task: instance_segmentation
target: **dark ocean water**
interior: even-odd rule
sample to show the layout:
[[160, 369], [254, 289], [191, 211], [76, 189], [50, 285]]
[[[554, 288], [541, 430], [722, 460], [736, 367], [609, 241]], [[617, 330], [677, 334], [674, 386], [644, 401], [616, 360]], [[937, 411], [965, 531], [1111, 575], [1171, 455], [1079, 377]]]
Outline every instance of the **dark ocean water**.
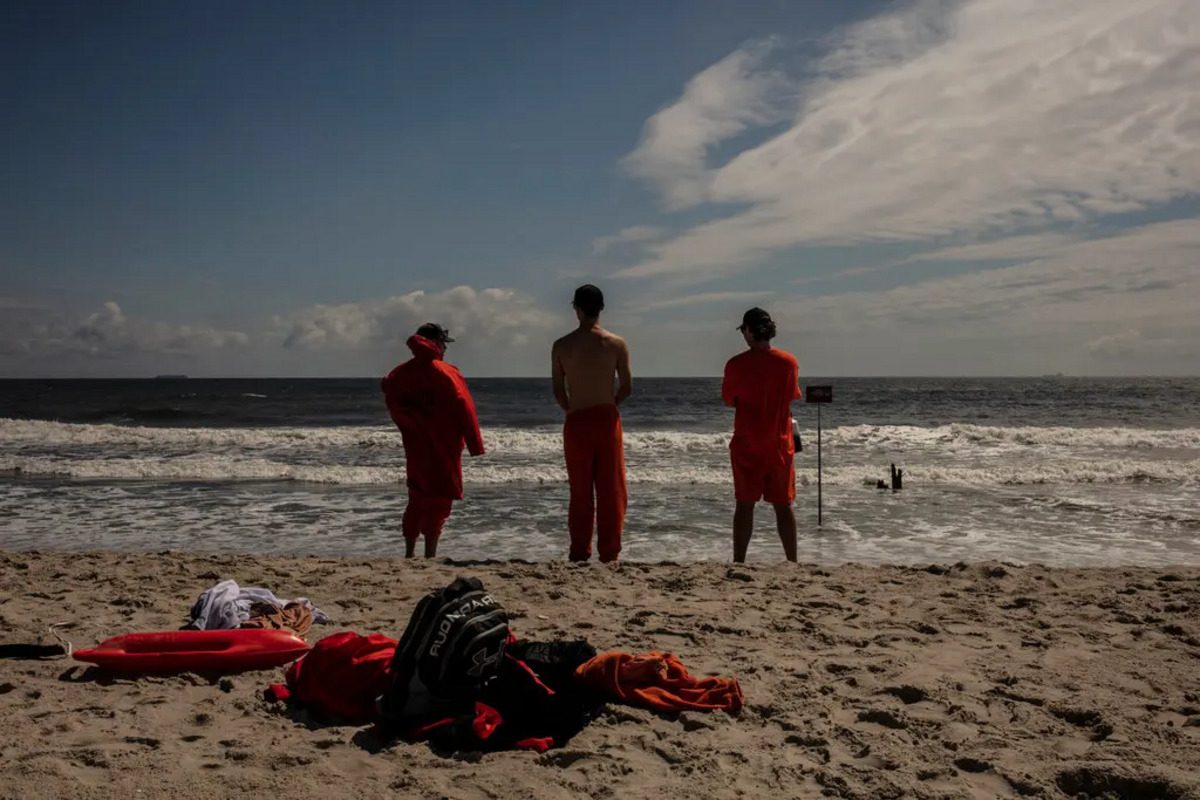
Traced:
[[[1064, 564], [1200, 563], [1200, 379], [1054, 378], [1011, 379], [811, 378], [803, 382], [833, 384], [835, 403], [822, 409], [825, 526], [816, 528], [815, 407], [801, 402], [793, 408], [808, 447], [797, 459], [802, 558], [821, 561], [913, 562], [992, 558]], [[0, 547], [218, 550], [344, 554], [397, 553], [404, 452], [382, 404], [377, 379], [192, 380], [0, 381]], [[625, 555], [632, 558], [686, 560], [727, 557], [732, 498], [726, 450], [732, 414], [719, 403], [719, 379], [637, 379], [634, 397], [622, 408], [631, 496]], [[471, 379], [489, 453], [465, 464], [467, 495], [449, 524], [442, 552], [451, 556], [559, 558], [565, 550], [565, 488], [561, 449], [561, 416], [543, 379]], [[906, 469], [906, 489], [897, 495], [873, 488], [892, 462]], [[750, 557], [778, 557], [765, 512]]]
[[[834, 384], [836, 405], [828, 409], [839, 424], [912, 425], [930, 426], [960, 423], [1006, 426], [1026, 425], [1119, 426], [1162, 428], [1200, 426], [1200, 379], [1192, 378], [804, 378], [805, 384]], [[377, 425], [389, 422], [380, 400], [378, 379], [20, 380], [0, 380], [0, 418], [55, 420], [61, 422], [161, 426], [238, 427]], [[636, 393], [622, 410], [626, 427], [664, 427], [703, 431], [728, 425], [729, 413], [720, 404], [720, 378], [641, 378]], [[546, 378], [482, 378], [469, 381], [483, 420], [493, 426], [532, 427], [558, 424], [561, 418]]]

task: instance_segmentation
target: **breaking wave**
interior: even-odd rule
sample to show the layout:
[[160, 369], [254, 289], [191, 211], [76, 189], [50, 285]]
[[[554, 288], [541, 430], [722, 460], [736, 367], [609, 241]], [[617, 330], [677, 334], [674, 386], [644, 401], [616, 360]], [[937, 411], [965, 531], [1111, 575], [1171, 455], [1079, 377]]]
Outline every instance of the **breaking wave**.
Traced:
[[[233, 448], [250, 450], [400, 448], [400, 439], [394, 429], [356, 426], [328, 427], [173, 428], [0, 419], [0, 452], [22, 445], [84, 447], [127, 446], [153, 449], [182, 449]], [[1070, 427], [995, 427], [964, 424], [929, 427], [856, 425], [826, 429], [822, 436], [829, 447], [847, 446], [902, 451], [910, 449], [944, 449], [958, 452], [1041, 448], [1096, 450], [1177, 449], [1200, 449], [1200, 428], [1150, 429], [1127, 427], [1082, 428]], [[730, 437], [728, 432], [700, 432], [669, 430], [627, 430], [624, 441], [628, 452], [701, 453], [725, 449]], [[561, 453], [561, 431], [557, 428], [500, 428], [484, 428], [484, 436], [490, 451], [535, 454]], [[805, 441], [811, 445], [815, 440], [815, 430], [805, 431]]]
[[[172, 457], [91, 459], [28, 456], [0, 457], [0, 474], [92, 480], [182, 481], [217, 482], [254, 481], [292, 481], [340, 485], [379, 485], [400, 483], [403, 479], [403, 459], [385, 466], [375, 465], [290, 463], [266, 458], [208, 455]], [[1116, 465], [1083, 461], [978, 467], [911, 464], [906, 469], [906, 484], [912, 488], [927, 485], [968, 487], [1058, 484], [1127, 484], [1150, 483], [1200, 485], [1200, 458], [1169, 461], [1126, 461]], [[469, 484], [549, 484], [566, 482], [565, 470], [557, 463], [517, 464], [468, 460], [464, 464], [464, 480]], [[727, 485], [730, 480], [728, 467], [723, 464], [674, 464], [630, 462], [627, 481], [636, 484], [679, 485]], [[885, 474], [876, 466], [826, 467], [823, 481], [835, 485], [871, 485]], [[798, 468], [797, 481], [802, 485], [816, 484], [816, 469]]]
[[[85, 480], [188, 481], [291, 481], [339, 485], [385, 485], [401, 481], [405, 452], [395, 430], [374, 427], [166, 428], [0, 419], [0, 473]], [[1185, 485], [1200, 484], [1200, 429], [1077, 428], [996, 427], [956, 424], [937, 427], [856, 425], [833, 428], [823, 433], [827, 457], [824, 479], [831, 484], [860, 485], [884, 477], [890, 460], [905, 468], [908, 486], [1017, 486], [1047, 484], [1124, 484], [1153, 483]], [[627, 479], [632, 483], [671, 485], [728, 485], [728, 432], [648, 430], [626, 432]], [[560, 429], [504, 427], [484, 430], [488, 453], [484, 458], [464, 460], [464, 475], [468, 484], [533, 484], [565, 482]], [[815, 482], [812, 431], [804, 435], [809, 447], [797, 462], [800, 484]]]

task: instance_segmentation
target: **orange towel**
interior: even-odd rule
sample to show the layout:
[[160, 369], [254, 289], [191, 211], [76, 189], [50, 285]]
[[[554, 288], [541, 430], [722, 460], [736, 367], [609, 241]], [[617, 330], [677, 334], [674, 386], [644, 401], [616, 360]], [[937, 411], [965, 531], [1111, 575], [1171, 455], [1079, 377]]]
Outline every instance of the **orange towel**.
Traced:
[[659, 711], [670, 712], [688, 710], [725, 710], [734, 714], [743, 707], [743, 696], [736, 679], [716, 677], [696, 678], [690, 675], [681, 661], [672, 653], [650, 652], [634, 656], [620, 652], [605, 652], [577, 667], [575, 674], [580, 683], [605, 693], [615, 700]]

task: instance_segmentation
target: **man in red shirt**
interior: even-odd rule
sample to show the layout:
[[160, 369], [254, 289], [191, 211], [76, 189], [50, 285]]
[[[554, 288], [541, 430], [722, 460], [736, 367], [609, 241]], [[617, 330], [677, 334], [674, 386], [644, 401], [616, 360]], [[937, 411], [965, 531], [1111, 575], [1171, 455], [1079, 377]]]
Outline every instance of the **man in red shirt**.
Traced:
[[426, 323], [406, 342], [414, 357], [394, 368], [381, 382], [390, 415], [401, 432], [406, 456], [406, 473], [409, 498], [402, 522], [407, 557], [414, 556], [417, 539], [424, 535], [424, 553], [427, 558], [436, 556], [438, 539], [451, 511], [452, 502], [463, 498], [461, 455], [464, 443], [472, 457], [484, 454], [484, 448], [474, 404], [466, 382], [457, 368], [443, 360], [447, 343], [454, 341], [445, 329], [434, 323]]
[[796, 561], [796, 524], [792, 506], [795, 497], [794, 448], [791, 427], [790, 403], [801, 398], [798, 382], [798, 362], [790, 353], [771, 347], [770, 341], [776, 334], [776, 326], [767, 311], [756, 307], [745, 312], [740, 330], [749, 349], [729, 360], [725, 366], [722, 393], [724, 404], [735, 408], [734, 434], [730, 446], [736, 505], [733, 523], [734, 562], [743, 562], [752, 535], [755, 505], [762, 498], [774, 506], [779, 535], [787, 561]]

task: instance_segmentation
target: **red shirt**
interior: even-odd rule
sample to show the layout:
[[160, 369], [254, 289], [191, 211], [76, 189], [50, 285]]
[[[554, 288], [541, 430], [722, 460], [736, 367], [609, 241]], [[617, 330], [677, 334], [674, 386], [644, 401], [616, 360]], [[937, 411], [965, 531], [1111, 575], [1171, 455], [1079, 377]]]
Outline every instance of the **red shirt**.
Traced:
[[766, 457], [791, 458], [795, 451], [790, 429], [791, 403], [802, 397], [798, 382], [798, 362], [792, 354], [775, 348], [759, 349], [751, 348], [729, 360], [725, 366], [722, 393], [724, 404], [735, 407], [734, 435], [731, 444], [732, 448]]

